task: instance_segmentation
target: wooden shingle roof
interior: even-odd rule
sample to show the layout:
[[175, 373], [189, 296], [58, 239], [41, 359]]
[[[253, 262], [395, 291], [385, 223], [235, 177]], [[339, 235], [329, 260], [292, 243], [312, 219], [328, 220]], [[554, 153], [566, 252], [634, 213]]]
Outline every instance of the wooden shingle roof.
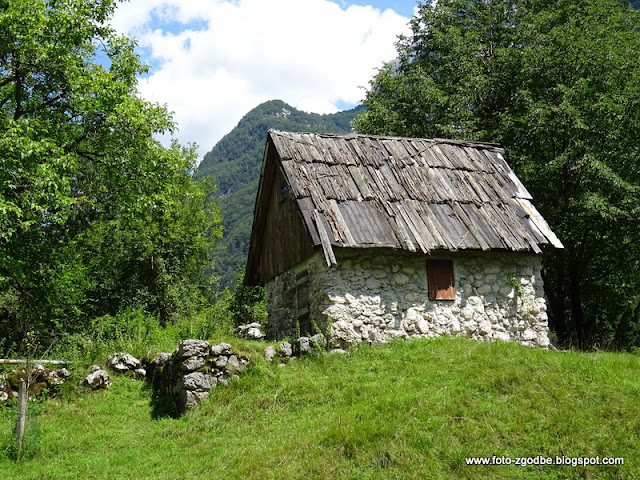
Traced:
[[435, 250], [457, 251], [463, 249], [541, 252], [541, 247], [548, 244], [562, 249], [562, 244], [530, 201], [532, 197], [504, 160], [501, 149], [493, 144], [436, 139], [402, 138], [352, 134], [344, 136], [320, 134], [283, 132], [272, 130], [268, 133], [267, 148], [275, 148], [275, 158], [286, 181], [287, 195], [295, 200], [313, 245], [321, 245], [329, 264], [335, 263], [332, 247], [387, 247], [429, 253]]

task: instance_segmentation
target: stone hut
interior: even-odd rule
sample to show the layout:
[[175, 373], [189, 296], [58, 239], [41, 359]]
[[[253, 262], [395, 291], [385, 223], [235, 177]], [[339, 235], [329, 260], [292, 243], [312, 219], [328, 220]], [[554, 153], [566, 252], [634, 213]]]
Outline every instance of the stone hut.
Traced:
[[272, 131], [268, 133], [255, 208], [245, 285], [265, 285], [269, 323], [267, 333], [274, 338], [320, 332], [329, 334], [333, 345], [342, 348], [363, 342], [384, 342], [396, 337], [462, 335], [481, 340], [511, 340], [527, 345], [549, 345], [546, 306], [540, 272], [542, 248], [563, 246], [533, 205], [532, 198], [504, 160], [501, 149], [494, 144], [436, 139], [402, 138], [352, 134], [344, 136]]

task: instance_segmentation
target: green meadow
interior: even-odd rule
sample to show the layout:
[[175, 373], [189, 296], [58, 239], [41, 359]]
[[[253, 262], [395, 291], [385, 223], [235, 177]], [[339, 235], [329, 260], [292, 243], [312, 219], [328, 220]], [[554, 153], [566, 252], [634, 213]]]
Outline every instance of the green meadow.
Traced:
[[[558, 352], [529, 348], [511, 343], [478, 343], [464, 339], [438, 338], [396, 342], [377, 348], [362, 346], [346, 354], [318, 354], [299, 360], [291, 360], [283, 367], [265, 362], [254, 345], [256, 359], [248, 372], [228, 387], [216, 387], [207, 400], [179, 419], [164, 415], [163, 404], [147, 383], [117, 376], [109, 390], [93, 393], [75, 393], [31, 404], [23, 460], [13, 460], [12, 428], [15, 421], [15, 407], [0, 410], [0, 479], [185, 479], [208, 478], [243, 479], [596, 479], [640, 479], [640, 356], [634, 354]], [[467, 465], [467, 457], [496, 457], [515, 459], [523, 457], [623, 457], [625, 465]]]

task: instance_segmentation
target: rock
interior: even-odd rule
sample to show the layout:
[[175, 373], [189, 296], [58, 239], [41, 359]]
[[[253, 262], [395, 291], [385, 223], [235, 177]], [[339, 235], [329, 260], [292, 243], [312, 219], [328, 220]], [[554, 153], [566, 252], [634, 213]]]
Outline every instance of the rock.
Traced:
[[101, 367], [97, 365], [93, 364], [95, 365], [92, 365], [88, 368], [92, 371], [96, 371], [101, 369]]
[[197, 356], [206, 357], [209, 353], [210, 347], [209, 343], [203, 340], [193, 339], [189, 339], [181, 342], [178, 347], [177, 353], [179, 357], [184, 358]]
[[401, 273], [398, 273], [394, 275], [393, 280], [394, 284], [402, 286], [402, 285], [406, 285], [410, 280], [408, 276]]
[[479, 295], [486, 296], [492, 293], [492, 289], [491, 285], [485, 284], [477, 288], [477, 292]]
[[230, 357], [224, 356], [220, 356], [216, 358], [215, 363], [216, 367], [220, 368], [224, 368], [228, 363]]
[[361, 339], [361, 335], [357, 334], [349, 323], [343, 320], [335, 321], [331, 326], [331, 338], [334, 346], [341, 349], [346, 349], [359, 343]]
[[537, 335], [535, 331], [529, 328], [527, 328], [522, 334], [522, 339], [525, 341], [531, 341], [536, 339]]
[[491, 333], [493, 329], [492, 326], [491, 322], [487, 320], [482, 320], [479, 325], [479, 330], [481, 334], [486, 335]]
[[71, 374], [66, 368], [62, 368], [56, 371], [56, 372], [60, 378], [68, 378], [72, 375]]
[[497, 331], [499, 332], [494, 332], [493, 337], [493, 339], [498, 340], [505, 341], [509, 341], [512, 339], [511, 338], [507, 332], [501, 331]]
[[155, 366], [161, 366], [165, 364], [168, 361], [172, 354], [164, 352], [161, 352], [156, 354], [151, 363]]
[[233, 354], [233, 351], [231, 345], [227, 343], [218, 343], [220, 344], [212, 345], [210, 348], [210, 355], [215, 356], [219, 356], [224, 355], [228, 356]]
[[299, 355], [304, 355], [306, 354], [310, 351], [311, 347], [311, 343], [309, 338], [307, 337], [300, 337], [298, 341], [298, 351]]
[[97, 369], [85, 377], [84, 382], [94, 390], [102, 389], [106, 389], [110, 385], [109, 380], [109, 375], [105, 370], [101, 369]]
[[137, 378], [142, 378], [146, 377], [147, 372], [146, 371], [144, 368], [137, 368], [139, 369], [135, 369], [134, 372]]
[[319, 333], [313, 336], [309, 338], [311, 343], [313, 347], [325, 349], [326, 345], [326, 340], [323, 334]]
[[47, 377], [47, 382], [52, 385], [59, 385], [63, 383], [67, 379], [63, 375], [58, 372], [60, 371], [49, 371]]
[[505, 297], [512, 298], [514, 297], [514, 290], [513, 286], [509, 285], [504, 285], [499, 289], [499, 293], [501, 297]]
[[201, 401], [209, 397], [209, 392], [203, 392], [187, 390], [182, 390], [179, 397], [178, 402], [180, 406], [184, 409], [189, 409], [194, 407]]
[[0, 391], [0, 402], [4, 402], [8, 401], [9, 397], [9, 396], [6, 392], [2, 391]]
[[290, 358], [293, 354], [293, 350], [292, 345], [288, 342], [282, 342], [279, 346], [279, 351], [282, 356], [286, 358]]
[[180, 365], [180, 369], [184, 371], [193, 371], [198, 369], [205, 365], [205, 358], [198, 356], [194, 356], [185, 359]]
[[256, 339], [257, 340], [261, 339], [265, 336], [261, 329], [262, 326], [256, 322], [252, 323], [238, 326], [235, 330], [236, 334], [241, 337], [244, 338]]
[[241, 373], [247, 368], [249, 361], [245, 358], [240, 358], [235, 355], [230, 356], [227, 364], [226, 369], [229, 375], [236, 376]]
[[418, 330], [421, 334], [425, 334], [429, 333], [430, 327], [429, 322], [428, 322], [422, 318], [418, 320], [416, 325]]
[[145, 362], [144, 367], [146, 371], [146, 377], [156, 382], [156, 373], [161, 371], [167, 363], [171, 357], [171, 353], [161, 352], [155, 355], [151, 361]]
[[276, 349], [272, 346], [267, 346], [264, 352], [264, 355], [266, 360], [271, 362], [277, 355]]
[[216, 377], [210, 374], [203, 372], [194, 372], [184, 376], [182, 380], [182, 384], [186, 389], [191, 390], [208, 390], [216, 386], [218, 381]]
[[140, 360], [127, 353], [120, 352], [108, 357], [107, 361], [107, 365], [112, 369], [118, 372], [122, 373], [129, 370], [134, 370], [141, 367]]

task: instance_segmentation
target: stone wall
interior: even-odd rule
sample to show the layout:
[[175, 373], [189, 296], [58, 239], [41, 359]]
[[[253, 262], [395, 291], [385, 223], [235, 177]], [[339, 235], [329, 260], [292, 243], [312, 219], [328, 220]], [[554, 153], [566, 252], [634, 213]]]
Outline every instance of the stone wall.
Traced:
[[546, 307], [538, 255], [524, 253], [464, 252], [428, 258], [453, 259], [457, 299], [450, 301], [429, 301], [427, 290], [426, 256], [382, 249], [336, 249], [337, 266], [328, 270], [321, 251], [297, 266], [295, 271], [285, 273], [267, 284], [267, 305], [271, 327], [270, 335], [275, 337], [294, 336], [296, 331], [296, 279], [305, 269], [309, 278], [309, 306], [311, 322], [321, 330], [329, 327], [334, 346], [342, 348], [364, 342], [385, 342], [393, 338], [407, 338], [416, 336], [461, 335], [480, 340], [512, 340], [525, 345], [549, 346]]
[[246, 369], [249, 363], [249, 358], [234, 353], [230, 344], [224, 343], [211, 345], [204, 340], [190, 339], [182, 341], [173, 353], [159, 353], [146, 367], [154, 388], [159, 390], [173, 400], [176, 412], [180, 414], [194, 406], [202, 400], [209, 397], [209, 391], [219, 384], [226, 385]]

